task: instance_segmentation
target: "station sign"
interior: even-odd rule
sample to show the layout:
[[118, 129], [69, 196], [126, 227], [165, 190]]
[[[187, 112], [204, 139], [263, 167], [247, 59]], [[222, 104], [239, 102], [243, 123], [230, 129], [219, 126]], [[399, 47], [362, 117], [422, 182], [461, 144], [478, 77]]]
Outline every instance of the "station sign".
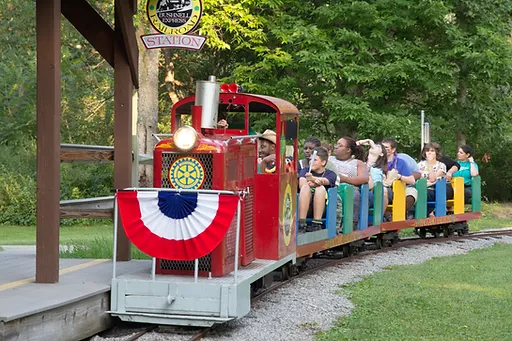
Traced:
[[142, 41], [147, 49], [163, 48], [181, 48], [195, 50], [199, 50], [203, 47], [206, 37], [197, 35], [186, 35], [196, 29], [200, 21], [202, 14], [202, 4], [201, 0], [148, 0], [147, 5], [147, 12], [148, 18], [151, 24], [160, 34], [154, 34], [141, 36]]
[[167, 48], [178, 48], [194, 50], [199, 50], [203, 47], [206, 40], [206, 37], [198, 35], [176, 35], [155, 34], [140, 36], [146, 49]]
[[179, 35], [186, 34], [194, 30], [199, 24], [202, 14], [202, 4], [200, 0], [148, 0], [147, 7], [147, 12], [149, 20], [153, 27], [160, 33], [168, 35]]

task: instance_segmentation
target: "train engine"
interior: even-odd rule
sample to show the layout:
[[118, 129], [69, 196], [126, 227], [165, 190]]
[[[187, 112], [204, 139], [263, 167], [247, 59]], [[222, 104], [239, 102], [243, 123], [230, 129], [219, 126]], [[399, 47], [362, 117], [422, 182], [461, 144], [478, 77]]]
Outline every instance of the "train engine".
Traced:
[[[286, 161], [297, 157], [298, 109], [289, 102], [273, 97], [241, 93], [236, 85], [222, 86], [211, 76], [208, 81], [198, 81], [195, 95], [176, 102], [171, 111], [172, 136], [158, 141], [154, 150], [154, 189], [129, 189], [116, 195], [120, 214], [127, 237], [140, 249], [153, 257], [150, 280], [146, 274], [114, 277], [112, 284], [112, 315], [127, 321], [151, 323], [206, 326], [227, 321], [247, 314], [250, 309], [251, 285], [275, 270], [296, 261], [296, 245], [297, 175], [295, 163]], [[185, 193], [192, 196], [234, 195], [238, 205], [233, 217], [225, 221], [223, 233], [207, 252], [197, 253], [197, 257], [163, 256], [162, 249], [173, 247], [173, 236], [178, 236], [185, 244], [188, 237], [175, 231], [175, 225], [167, 225], [170, 210], [173, 218], [181, 214], [175, 210], [188, 209], [171, 203], [165, 198], [186, 197]], [[264, 116], [275, 146], [275, 166], [271, 172], [260, 172], [258, 165], [258, 141], [262, 135], [250, 131], [250, 119], [256, 120]], [[188, 219], [190, 230], [197, 230], [204, 225], [200, 220]], [[142, 201], [150, 197], [153, 208], [142, 208]], [[229, 126], [217, 127], [219, 119], [228, 120]], [[161, 216], [159, 226], [150, 227], [156, 220], [155, 216]], [[141, 236], [151, 229], [150, 240]], [[157, 213], [146, 214], [149, 209]]]

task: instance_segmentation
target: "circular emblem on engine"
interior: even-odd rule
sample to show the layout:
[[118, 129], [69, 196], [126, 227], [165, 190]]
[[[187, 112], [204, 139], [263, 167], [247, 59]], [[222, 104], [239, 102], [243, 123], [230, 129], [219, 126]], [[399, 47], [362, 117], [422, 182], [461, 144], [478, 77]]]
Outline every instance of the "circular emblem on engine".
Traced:
[[183, 35], [190, 32], [196, 28], [200, 21], [202, 13], [202, 4], [200, 0], [149, 0], [147, 3], [147, 12], [149, 20], [153, 27], [159, 32], [168, 35]]
[[171, 184], [174, 188], [181, 189], [197, 189], [201, 187], [203, 183], [205, 178], [205, 174], [203, 165], [196, 159], [192, 157], [182, 157], [174, 162], [169, 169], [169, 180]]
[[283, 211], [282, 216], [283, 228], [284, 242], [287, 247], [290, 243], [292, 232], [293, 211], [292, 202], [292, 193], [290, 184], [287, 184], [284, 194], [283, 201], [283, 208], [282, 206]]

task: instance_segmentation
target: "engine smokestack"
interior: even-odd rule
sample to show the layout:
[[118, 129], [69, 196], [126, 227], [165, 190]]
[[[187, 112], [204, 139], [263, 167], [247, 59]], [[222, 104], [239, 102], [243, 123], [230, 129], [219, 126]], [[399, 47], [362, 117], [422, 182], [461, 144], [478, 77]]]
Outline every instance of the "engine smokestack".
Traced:
[[202, 106], [201, 128], [216, 128], [218, 119], [218, 108], [220, 88], [220, 83], [216, 82], [216, 76], [209, 76], [207, 81], [197, 81], [196, 85], [195, 106]]

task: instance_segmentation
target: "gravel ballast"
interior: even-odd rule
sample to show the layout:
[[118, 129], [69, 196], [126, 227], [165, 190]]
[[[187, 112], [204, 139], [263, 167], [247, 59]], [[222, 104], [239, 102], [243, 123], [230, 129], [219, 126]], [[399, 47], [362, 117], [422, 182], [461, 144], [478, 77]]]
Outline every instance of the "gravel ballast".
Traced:
[[[422, 263], [432, 258], [462, 254], [474, 249], [489, 247], [496, 243], [512, 244], [512, 237], [505, 236], [498, 239], [494, 238], [459, 241], [454, 241], [400, 249], [374, 255], [368, 255], [356, 260], [322, 270], [306, 276], [297, 278], [289, 284], [267, 295], [254, 304], [249, 314], [242, 318], [228, 323], [219, 327], [202, 340], [208, 341], [219, 340], [309, 340], [313, 340], [316, 332], [330, 329], [338, 317], [350, 314], [353, 306], [349, 299], [339, 290], [342, 285], [358, 281], [369, 275], [381, 271], [390, 266]], [[144, 341], [179, 341], [188, 339], [191, 335], [173, 335], [169, 333], [152, 332], [142, 336], [139, 340]], [[91, 339], [95, 341], [106, 340], [119, 341], [125, 338], [102, 338], [97, 336]]]

